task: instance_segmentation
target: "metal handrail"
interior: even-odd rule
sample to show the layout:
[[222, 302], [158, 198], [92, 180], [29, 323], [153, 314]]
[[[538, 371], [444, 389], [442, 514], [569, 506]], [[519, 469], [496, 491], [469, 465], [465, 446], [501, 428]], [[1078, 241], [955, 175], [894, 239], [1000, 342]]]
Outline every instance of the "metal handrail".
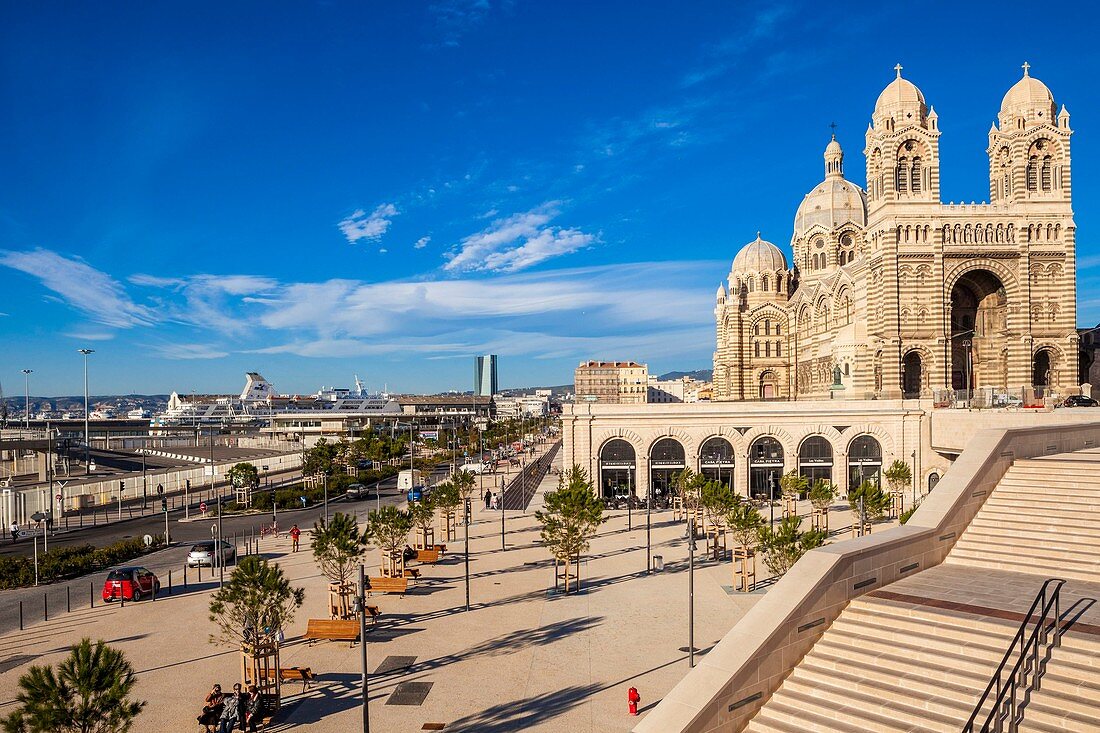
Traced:
[[[1039, 656], [1040, 645], [1044, 648], [1058, 646], [1061, 634], [1060, 619], [1060, 589], [1067, 581], [1051, 577], [1044, 582], [996, 670], [963, 729], [963, 733], [1003, 733], [1006, 719], [1010, 733], [1017, 731], [1021, 717], [1017, 699], [1017, 690], [1021, 687], [1028, 688], [1029, 677], [1037, 688], [1043, 665]], [[996, 695], [992, 706], [981, 727], [976, 729], [976, 722], [994, 690]], [[1019, 643], [1019, 655], [1008, 676], [1004, 680], [1004, 671], [1016, 648]], [[1048, 642], [1048, 618], [1052, 605], [1054, 610], [1053, 619], [1053, 638]], [[1034, 618], [1036, 627], [1027, 635], [1027, 628]], [[1041, 611], [1035, 619], [1037, 607]]]

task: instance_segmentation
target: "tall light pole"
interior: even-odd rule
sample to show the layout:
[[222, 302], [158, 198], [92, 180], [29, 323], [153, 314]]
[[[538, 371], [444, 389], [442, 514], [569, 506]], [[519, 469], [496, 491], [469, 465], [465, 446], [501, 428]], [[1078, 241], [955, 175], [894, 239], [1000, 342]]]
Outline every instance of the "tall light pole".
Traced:
[[30, 407], [29, 402], [29, 375], [34, 371], [30, 369], [23, 369], [22, 372], [25, 376], [25, 428], [29, 430]]
[[366, 624], [366, 581], [364, 565], [360, 564], [358, 571], [359, 578], [357, 604], [359, 613], [360, 637], [361, 685], [362, 711], [362, 728], [364, 733], [369, 733], [370, 729], [369, 718], [369, 702]]
[[694, 641], [694, 553], [696, 548], [695, 533], [695, 518], [689, 520], [689, 594], [689, 640], [688, 644], [689, 658], [689, 667], [694, 668], [694, 656], [695, 652]]
[[[90, 448], [89, 443], [90, 439], [89, 428], [89, 403], [88, 380], [88, 356], [95, 352], [91, 349], [83, 349], [77, 349], [84, 357], [84, 415], [85, 429], [84, 433], [86, 474], [90, 474]], [[121, 504], [121, 495], [120, 497], [120, 506]]]

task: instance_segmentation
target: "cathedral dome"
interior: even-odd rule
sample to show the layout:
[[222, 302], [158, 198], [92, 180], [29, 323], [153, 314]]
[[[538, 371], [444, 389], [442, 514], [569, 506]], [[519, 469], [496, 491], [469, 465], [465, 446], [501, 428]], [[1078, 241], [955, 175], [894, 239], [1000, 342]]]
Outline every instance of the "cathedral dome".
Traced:
[[761, 239], [759, 232], [756, 239], [743, 247], [736, 256], [733, 262], [732, 270], [737, 273], [775, 272], [787, 269], [787, 264], [784, 254], [775, 244]]
[[895, 67], [898, 76], [880, 93], [875, 105], [875, 117], [889, 117], [903, 123], [908, 121], [918, 125], [927, 117], [927, 107], [924, 96], [920, 90], [911, 82], [901, 76], [901, 65]]
[[1053, 96], [1048, 87], [1041, 81], [1029, 75], [1029, 65], [1024, 63], [1024, 76], [1008, 90], [1001, 103], [1000, 116], [1004, 118], [1023, 117], [1030, 120], [1036, 117], [1044, 121], [1054, 124], [1055, 114], [1055, 104]]
[[830, 229], [848, 222], [854, 223], [862, 227], [866, 225], [866, 199], [864, 191], [858, 186], [843, 178], [843, 151], [835, 136], [827, 146], [824, 156], [826, 179], [807, 194], [799, 206], [795, 218], [795, 238], [799, 238], [814, 225], [821, 225]]

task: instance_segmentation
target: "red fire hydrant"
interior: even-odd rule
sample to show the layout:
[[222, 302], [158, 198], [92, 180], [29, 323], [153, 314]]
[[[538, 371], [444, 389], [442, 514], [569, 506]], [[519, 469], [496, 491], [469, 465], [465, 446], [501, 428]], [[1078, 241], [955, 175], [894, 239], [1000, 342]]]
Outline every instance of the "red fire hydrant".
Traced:
[[630, 687], [628, 691], [628, 711], [630, 715], [637, 716], [638, 714], [638, 705], [640, 701], [640, 695], [636, 687]]

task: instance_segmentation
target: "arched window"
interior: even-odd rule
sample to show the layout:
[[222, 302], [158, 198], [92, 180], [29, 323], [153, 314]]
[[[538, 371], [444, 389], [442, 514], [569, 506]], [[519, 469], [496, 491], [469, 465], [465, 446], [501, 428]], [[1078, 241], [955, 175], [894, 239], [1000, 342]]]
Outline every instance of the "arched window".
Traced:
[[776, 341], [775, 344], [775, 353], [776, 357], [780, 357], [782, 356], [781, 347], [781, 341]]
[[766, 340], [765, 345], [765, 357], [771, 357], [771, 342]]
[[782, 328], [781, 324], [777, 323], [776, 325], [775, 332], [776, 335], [781, 335]]
[[770, 290], [770, 278], [766, 275], [764, 275], [761, 280], [761, 291], [766, 292]]
[[750, 276], [748, 279], [748, 292], [753, 293], [755, 290], [755, 282], [754, 278]]
[[1038, 160], [1037, 156], [1031, 156], [1028, 161], [1026, 169], [1026, 185], [1028, 192], [1036, 192], [1037, 188], [1037, 170]]
[[910, 190], [914, 193], [919, 193], [921, 190], [921, 160], [919, 156], [914, 156], [911, 169]]
[[1051, 156], [1047, 155], [1042, 159], [1041, 178], [1041, 187], [1043, 192], [1049, 192], [1052, 190], [1051, 167]]
[[760, 357], [761, 353], [760, 346], [760, 342], [758, 341], [754, 343], [754, 356], [756, 357]]
[[896, 189], [900, 194], [906, 191], [909, 177], [908, 162], [907, 158], [900, 157], [895, 172], [895, 181]]

